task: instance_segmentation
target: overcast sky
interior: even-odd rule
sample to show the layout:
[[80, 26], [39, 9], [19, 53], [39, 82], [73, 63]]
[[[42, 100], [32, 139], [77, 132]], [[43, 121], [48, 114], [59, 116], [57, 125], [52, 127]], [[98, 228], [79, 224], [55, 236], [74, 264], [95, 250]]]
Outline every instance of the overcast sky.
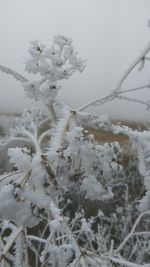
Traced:
[[[58, 96], [67, 102], [74, 108], [78, 107], [93, 99], [106, 95], [115, 88], [118, 82], [127, 68], [137, 57], [145, 47], [150, 40], [150, 28], [147, 27], [147, 23], [150, 18], [150, 0], [12, 0], [0, 0], [0, 64], [10, 67], [27, 76], [24, 70], [24, 61], [27, 55], [30, 40], [38, 40], [51, 46], [53, 36], [57, 34], [63, 34], [73, 38], [74, 47], [78, 51], [80, 56], [87, 59], [87, 66], [85, 71], [81, 74], [77, 73], [68, 81], [63, 82], [63, 88]], [[20, 84], [5, 74], [0, 73], [0, 112], [19, 111], [28, 106], [33, 105], [24, 95], [23, 89]], [[150, 120], [149, 112], [146, 112], [143, 106], [130, 104], [121, 101], [107, 104], [91, 111], [103, 114], [107, 113], [111, 117], [123, 118], [133, 120]], [[135, 84], [140, 85], [150, 80], [150, 68], [145, 71], [140, 77], [136, 72], [132, 78], [128, 87], [132, 88]], [[150, 91], [146, 91], [144, 97], [150, 97]]]

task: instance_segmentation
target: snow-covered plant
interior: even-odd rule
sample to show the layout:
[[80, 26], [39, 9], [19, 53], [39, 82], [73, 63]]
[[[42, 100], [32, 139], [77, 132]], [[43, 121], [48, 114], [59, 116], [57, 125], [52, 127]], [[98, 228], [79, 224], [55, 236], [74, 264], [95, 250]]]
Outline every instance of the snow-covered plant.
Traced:
[[[27, 266], [44, 267], [55, 266], [59, 267], [110, 266], [114, 265], [131, 266], [141, 266], [150, 267], [147, 261], [150, 250], [148, 240], [144, 235], [150, 235], [149, 224], [150, 207], [149, 203], [150, 199], [150, 144], [150, 131], [138, 132], [124, 126], [114, 124], [105, 116], [92, 116], [84, 111], [89, 105], [100, 104], [118, 97], [122, 99], [122, 94], [133, 90], [122, 91], [121, 85], [134, 67], [145, 60], [150, 46], [138, 60], [127, 72], [116, 89], [105, 99], [95, 101], [86, 105], [79, 110], [72, 111], [67, 105], [57, 100], [57, 95], [61, 87], [60, 83], [63, 79], [67, 79], [76, 71], [82, 72], [85, 67], [85, 60], [80, 59], [74, 49], [70, 38], [59, 35], [54, 37], [54, 43], [50, 49], [37, 42], [32, 42], [29, 51], [29, 57], [26, 61], [26, 70], [36, 76], [35, 80], [29, 80], [11, 69], [0, 65], [0, 70], [12, 75], [23, 84], [27, 96], [38, 101], [42, 101], [46, 107], [45, 112], [38, 109], [26, 110], [16, 121], [17, 126], [11, 132], [8, 142], [24, 142], [25, 146], [10, 147], [7, 151], [15, 170], [0, 176], [0, 266], [14, 266], [19, 267]], [[101, 129], [116, 134], [123, 134], [129, 137], [137, 154], [139, 161], [139, 177], [143, 176], [147, 192], [140, 205], [142, 213], [139, 212], [137, 200], [130, 202], [129, 183], [124, 181], [123, 168], [119, 160], [122, 150], [118, 142], [99, 144], [94, 141], [94, 136], [88, 133], [89, 128]], [[97, 207], [96, 213], [86, 216], [86, 210], [96, 203]], [[140, 223], [146, 224], [141, 232], [137, 230]], [[117, 193], [120, 200], [117, 204], [115, 198]], [[108, 209], [112, 204], [114, 211]], [[134, 211], [135, 218], [131, 217]], [[78, 201], [74, 203], [77, 196]]]

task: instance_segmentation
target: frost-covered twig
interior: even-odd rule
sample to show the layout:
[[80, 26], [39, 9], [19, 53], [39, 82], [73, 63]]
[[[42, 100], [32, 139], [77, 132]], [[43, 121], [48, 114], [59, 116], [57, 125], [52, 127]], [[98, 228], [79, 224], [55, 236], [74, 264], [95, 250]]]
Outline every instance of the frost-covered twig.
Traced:
[[24, 231], [24, 227], [22, 226], [21, 226], [13, 232], [10, 237], [9, 240], [3, 249], [3, 250], [2, 254], [0, 258], [0, 263], [3, 258], [7, 253], [11, 247], [12, 245], [15, 241], [19, 234], [23, 231]]
[[119, 246], [115, 251], [115, 253], [117, 253], [123, 248], [126, 243], [133, 235], [136, 228], [140, 221], [143, 217], [143, 216], [148, 215], [150, 215], [150, 211], [146, 211], [146, 212], [140, 214], [138, 218], [136, 220], [129, 234], [128, 235]]
[[[107, 102], [114, 100], [118, 98], [121, 98], [121, 94], [127, 93], [140, 90], [149, 87], [149, 85], [144, 86], [138, 87], [133, 90], [134, 89], [123, 90], [122, 87], [123, 84], [126, 80], [130, 74], [141, 61], [143, 61], [143, 58], [144, 60], [146, 56], [150, 51], [150, 44], [147, 45], [147, 46], [141, 54], [137, 59], [127, 70], [120, 81], [115, 89], [109, 94], [105, 97], [91, 101], [88, 103], [79, 108], [78, 111], [83, 111], [91, 106], [99, 106]], [[149, 109], [149, 102], [143, 101], [137, 100], [139, 99], [134, 99], [122, 97], [122, 99], [126, 100], [130, 100], [142, 104], [146, 105]]]
[[35, 240], [35, 241], [46, 244], [47, 242], [47, 240], [41, 238], [36, 236], [31, 235], [27, 235], [27, 239], [31, 240]]
[[16, 175], [24, 172], [22, 171], [18, 170], [20, 171], [16, 171], [6, 174], [0, 176], [0, 182], [14, 175]]
[[120, 96], [120, 94], [118, 98], [121, 100], [121, 99], [124, 100], [137, 103], [141, 104], [147, 107], [146, 108], [148, 111], [150, 107], [150, 102], [149, 101], [145, 101], [138, 99], [130, 97]]
[[121, 90], [121, 88], [124, 82], [127, 78], [129, 75], [141, 61], [142, 60], [143, 60], [150, 51], [150, 43], [149, 43], [141, 54], [135, 61], [127, 70], [121, 79], [116, 88], [113, 92], [114, 93], [115, 93]]
[[8, 74], [12, 75], [15, 79], [24, 83], [28, 81], [28, 79], [21, 75], [17, 72], [7, 67], [0, 65], [0, 71], [1, 71]]
[[119, 266], [134, 267], [150, 267], [150, 264], [139, 264], [128, 261], [121, 258], [122, 259], [113, 257], [109, 257], [106, 259], [111, 260], [109, 261], [113, 263], [116, 264], [114, 263], [121, 265]]

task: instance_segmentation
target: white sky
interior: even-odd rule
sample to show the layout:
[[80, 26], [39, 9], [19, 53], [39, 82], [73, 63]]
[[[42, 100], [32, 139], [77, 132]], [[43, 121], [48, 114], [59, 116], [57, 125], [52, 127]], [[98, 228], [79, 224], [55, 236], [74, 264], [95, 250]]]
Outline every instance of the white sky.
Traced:
[[[59, 96], [73, 107], [76, 108], [93, 99], [106, 95], [115, 88], [118, 82], [127, 68], [137, 57], [145, 47], [150, 39], [150, 28], [147, 27], [147, 22], [150, 18], [150, 0], [42, 0], [0, 0], [0, 64], [10, 67], [27, 76], [24, 70], [24, 61], [27, 56], [27, 52], [29, 45], [29, 41], [37, 39], [48, 45], [51, 44], [53, 36], [57, 34], [63, 34], [73, 38], [75, 48], [81, 57], [87, 59], [87, 66], [85, 71], [81, 74], [76, 73], [69, 81], [63, 82], [63, 88]], [[33, 105], [24, 95], [23, 89], [20, 84], [7, 75], [0, 73], [0, 112], [10, 112], [19, 111], [28, 106]], [[149, 112], [146, 112], [144, 107], [117, 101], [93, 110], [93, 112], [106, 113], [111, 117], [123, 118], [133, 120], [150, 120]], [[147, 68], [145, 72], [141, 77], [135, 74], [130, 82], [130, 88], [145, 83], [150, 80], [150, 69]], [[143, 95], [150, 98], [150, 91]]]

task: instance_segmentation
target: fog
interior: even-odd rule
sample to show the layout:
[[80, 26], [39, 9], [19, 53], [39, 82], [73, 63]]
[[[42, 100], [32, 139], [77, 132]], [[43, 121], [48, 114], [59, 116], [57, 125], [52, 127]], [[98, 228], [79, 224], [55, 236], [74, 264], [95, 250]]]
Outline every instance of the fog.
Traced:
[[[86, 70], [81, 74], [77, 73], [69, 80], [62, 83], [63, 87], [59, 94], [59, 98], [64, 100], [73, 108], [78, 108], [93, 99], [99, 98], [104, 96], [114, 89], [127, 68], [140, 54], [150, 40], [150, 28], [147, 27], [147, 23], [150, 18], [150, 0], [144, 0], [68, 0], [28, 0], [24, 1], [16, 0], [11, 1], [7, 0], [0, 0], [0, 64], [14, 69], [20, 73], [28, 77], [24, 70], [24, 62], [28, 55], [29, 40], [39, 40], [47, 45], [51, 45], [53, 36], [57, 34], [63, 34], [73, 38], [74, 47], [82, 58], [87, 60]], [[35, 105], [32, 101], [26, 98], [22, 86], [6, 74], [0, 73], [0, 112], [21, 112], [23, 108]], [[128, 103], [121, 101], [116, 101], [113, 103], [108, 103], [98, 108], [89, 110], [94, 113], [107, 114], [112, 118], [132, 120], [149, 120], [149, 112], [144, 110], [146, 108], [138, 104]], [[130, 88], [147, 83], [150, 79], [150, 68], [147, 67], [142, 74], [135, 71], [126, 86]], [[150, 97], [150, 91], [146, 91], [140, 94], [140, 99]]]

